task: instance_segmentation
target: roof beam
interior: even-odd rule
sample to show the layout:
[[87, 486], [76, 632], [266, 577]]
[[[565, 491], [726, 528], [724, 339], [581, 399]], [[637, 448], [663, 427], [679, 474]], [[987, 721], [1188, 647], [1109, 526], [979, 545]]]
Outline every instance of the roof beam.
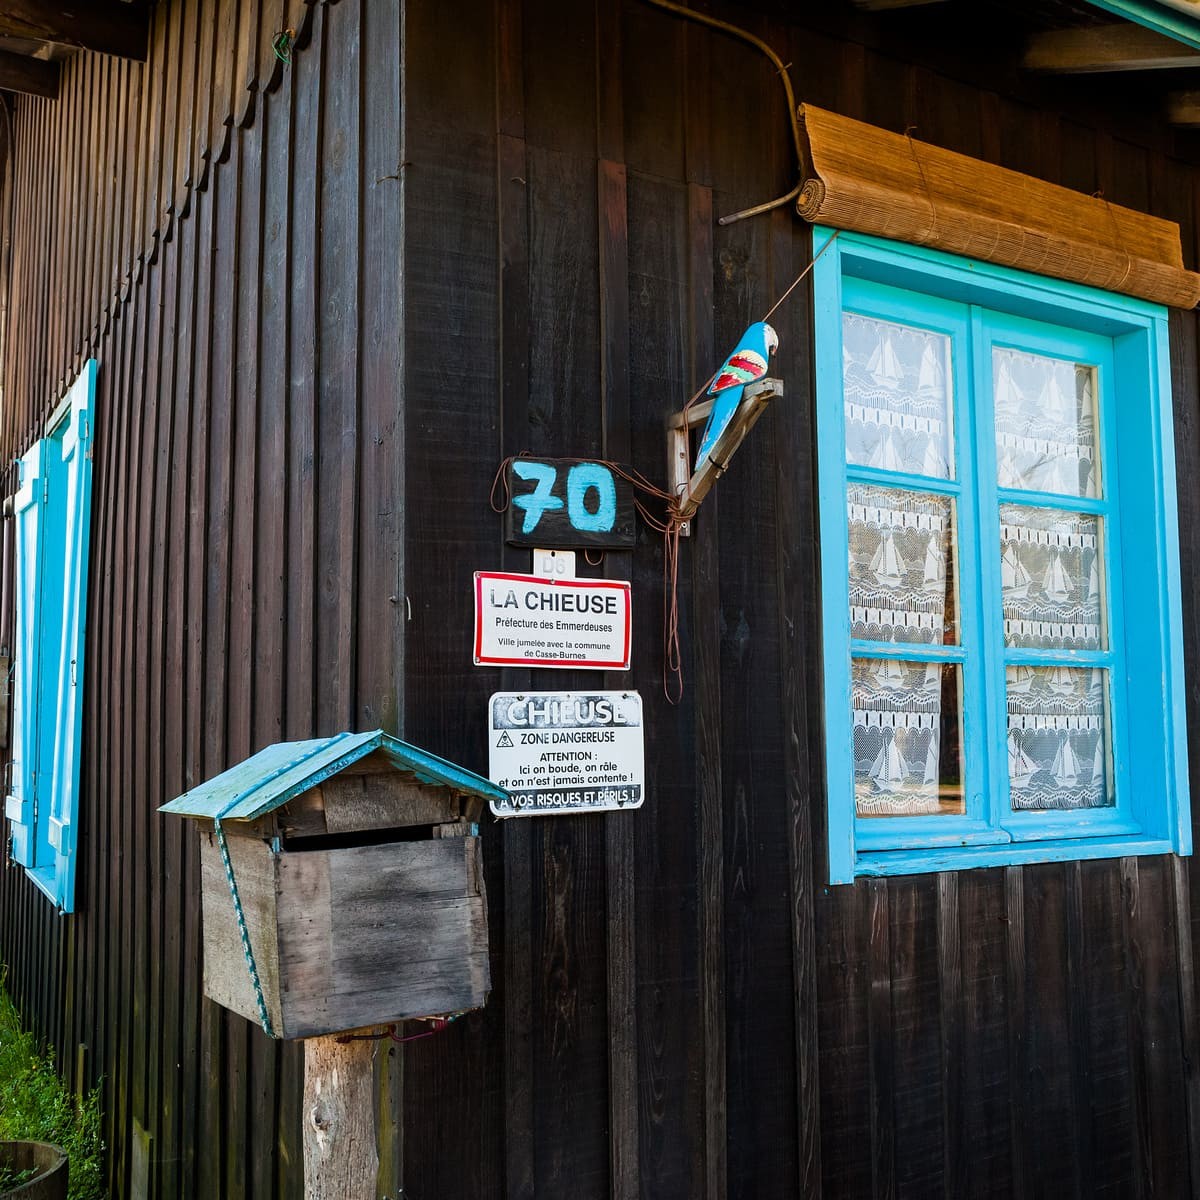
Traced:
[[49, 2], [43, 3], [38, 0], [0, 0], [0, 35], [52, 42], [120, 57], [145, 61], [147, 55], [148, 17], [145, 8], [116, 0], [82, 0], [76, 3]]
[[1195, 67], [1200, 65], [1200, 52], [1164, 35], [1135, 24], [1110, 25], [1050, 31], [1036, 35], [1029, 42], [1021, 65], [1028, 70], [1059, 73], [1094, 73]]
[[58, 64], [0, 50], [0, 89], [52, 99], [58, 99], [60, 68]]

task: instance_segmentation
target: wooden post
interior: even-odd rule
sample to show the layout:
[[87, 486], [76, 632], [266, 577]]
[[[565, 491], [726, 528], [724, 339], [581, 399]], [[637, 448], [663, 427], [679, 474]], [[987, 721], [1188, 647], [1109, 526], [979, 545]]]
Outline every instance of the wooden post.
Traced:
[[378, 1169], [373, 1100], [373, 1056], [378, 1043], [371, 1040], [339, 1042], [337, 1035], [305, 1039], [305, 1071], [303, 1104], [305, 1197], [309, 1200], [375, 1200]]

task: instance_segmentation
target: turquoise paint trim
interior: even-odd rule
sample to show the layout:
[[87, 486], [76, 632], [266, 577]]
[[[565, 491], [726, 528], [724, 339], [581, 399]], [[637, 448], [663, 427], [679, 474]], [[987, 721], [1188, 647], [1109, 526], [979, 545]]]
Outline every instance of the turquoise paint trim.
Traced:
[[860, 822], [860, 827], [856, 832], [856, 849], [859, 855], [875, 851], [903, 849], [919, 842], [921, 849], [933, 847], [954, 848], [969, 845], [987, 845], [1007, 843], [1011, 840], [1005, 832], [991, 827], [985, 822], [964, 817], [931, 816], [871, 820], [868, 828], [861, 828], [867, 822]]
[[1093, 6], [1158, 32], [1183, 44], [1200, 50], [1200, 22], [1189, 18], [1185, 13], [1154, 3], [1146, 3], [1141, 0], [1088, 0]]
[[27, 876], [48, 899], [57, 905], [59, 892], [57, 878], [57, 871], [54, 865], [27, 868], [26, 872]]
[[37, 763], [37, 694], [41, 640], [41, 532], [44, 509], [44, 443], [39, 441], [18, 461], [19, 485], [14, 499], [15, 547], [15, 606], [12, 740], [10, 790], [4, 809], [10, 824], [10, 844], [13, 861], [26, 868], [35, 867], [36, 835], [34, 824], [34, 800]]
[[250, 821], [275, 810], [296, 796], [316, 786], [372, 752], [382, 750], [397, 769], [414, 775], [419, 781], [490, 800], [505, 801], [508, 793], [476, 774], [378, 730], [358, 734], [343, 732], [328, 738], [271, 745], [159, 808], [160, 812], [213, 819]]
[[1005, 647], [1004, 654], [1006, 665], [1040, 665], [1053, 666], [1111, 668], [1116, 660], [1112, 650], [1075, 650], [1053, 649], [1042, 650], [1019, 647]]
[[[845, 780], [848, 749], [851, 745], [850, 623], [845, 569], [848, 531], [844, 482], [844, 416], [841, 402], [841, 325], [843, 269], [840, 252], [844, 236], [822, 254], [833, 232], [814, 227], [814, 368], [818, 414], [818, 493], [834, 501], [821, 504], [819, 549], [822, 639], [826, 650], [823, 657], [826, 777], [828, 793], [828, 866], [831, 883], [854, 881], [856, 862], [852, 785]], [[824, 397], [837, 397], [839, 402], [821, 403]], [[832, 458], [829, 446], [837, 448]]]
[[58, 648], [56, 709], [52, 787], [49, 803], [47, 838], [54, 857], [57, 904], [63, 912], [73, 912], [75, 891], [75, 858], [80, 791], [84, 681], [86, 666], [86, 625], [92, 497], [92, 443], [98, 363], [90, 359], [69, 391], [66, 402], [68, 409], [60, 434], [51, 435], [59, 442], [63, 475], [62, 514], [64, 566], [60, 644]]
[[[55, 772], [60, 726], [64, 717], [58, 707], [59, 682], [62, 664], [63, 609], [70, 576], [66, 550], [67, 523], [65, 507], [67, 472], [62, 459], [62, 444], [66, 421], [44, 440], [44, 464], [47, 498], [43, 506], [41, 569], [39, 599], [42, 609], [37, 675], [35, 816], [34, 857], [33, 867], [50, 869], [57, 877], [60, 866], [57, 860], [57, 850], [50, 840], [52, 814], [56, 811]], [[61, 887], [57, 885], [54, 899], [58, 902]]]
[[1158, 568], [1162, 591], [1162, 655], [1166, 668], [1164, 695], [1165, 735], [1163, 743], [1166, 786], [1175, 790], [1168, 806], [1172, 820], [1166, 834], [1174, 840], [1179, 855], [1192, 853], [1192, 827], [1190, 804], [1182, 619], [1182, 593], [1177, 502], [1178, 492], [1170, 379], [1169, 326], [1164, 315], [1153, 326], [1149, 356], [1164, 402], [1160, 405], [1154, 435], [1156, 477], [1161, 481], [1161, 489], [1156, 495], [1158, 528], [1164, 533], [1160, 541]]
[[964, 847], [948, 850], [936, 849], [859, 855], [856, 874], [870, 877], [897, 876], [1001, 866], [1167, 854], [1176, 851], [1171, 839], [1125, 839], [1113, 841], [1098, 839], [1067, 839], [1062, 841]]
[[943, 645], [932, 645], [921, 643], [891, 643], [851, 639], [851, 659], [868, 658], [880, 658], [907, 661], [963, 663], [967, 656], [967, 651], [963, 646], [951, 644]]
[[17, 651], [14, 724], [14, 793], [5, 804], [13, 825], [13, 855], [37, 886], [66, 914], [74, 909], [76, 831], [78, 818], [85, 628], [91, 511], [91, 433], [97, 374], [96, 360], [89, 360], [59, 405], [47, 433], [22, 460], [21, 484], [13, 506], [18, 518], [17, 553]]
[[1086, 515], [1107, 515], [1110, 503], [1104, 499], [1074, 496], [1064, 494], [1009, 488], [996, 488], [998, 499], [1001, 504], [1014, 504], [1037, 508], [1053, 508]]
[[902, 488], [932, 494], [958, 498], [962, 491], [962, 482], [915, 475], [903, 472], [864, 466], [860, 464], [846, 464], [845, 468], [847, 481], [885, 487]]
[[[961, 867], [1191, 850], [1182, 657], [1181, 591], [1166, 313], [1158, 305], [843, 231], [813, 269], [816, 386], [817, 390], [823, 636], [827, 649], [824, 666], [830, 881], [849, 882], [858, 874], [896, 874]], [[955, 390], [957, 445], [973, 445], [982, 478], [995, 479], [994, 438], [990, 426], [990, 340], [1092, 362], [1110, 344], [1111, 362], [1101, 361], [1102, 498], [1094, 499], [973, 485], [969, 454], [959, 464], [960, 577], [996, 600], [985, 629], [980, 604], [959, 604], [963, 646], [928, 653], [925, 647], [849, 642], [849, 614], [845, 598], [847, 528], [843, 496], [847, 480], [934, 490], [923, 477], [896, 477], [843, 463], [845, 438], [841, 399], [841, 310], [870, 304], [880, 317], [935, 329], [946, 316], [945, 300], [970, 306], [970, 332], [955, 357], [955, 377], [973, 377], [974, 404], [960, 383]], [[854, 819], [850, 685], [850, 655], [876, 657], [962, 659], [965, 694], [991, 696], [982, 730], [969, 702], [962, 716], [968, 787], [967, 817]], [[1102, 668], [1108, 672], [1116, 737], [1113, 755], [1118, 803], [1110, 809], [1039, 813], [1008, 811], [1005, 666], [1020, 661]], [[1094, 514], [1106, 521], [1106, 612], [1122, 643], [1101, 651], [1039, 652], [1004, 648], [999, 599], [998, 504], [1011, 502]], [[1126, 612], [1120, 577], [1137, 579], [1138, 612]], [[889, 313], [882, 298], [898, 289], [918, 293]], [[832, 230], [814, 228], [814, 255], [830, 241]], [[986, 796], [977, 792], [972, 779], [987, 780]], [[1124, 696], [1127, 676], [1139, 699]], [[1138, 533], [1122, 542], [1125, 526]], [[967, 673], [984, 687], [976, 692]]]

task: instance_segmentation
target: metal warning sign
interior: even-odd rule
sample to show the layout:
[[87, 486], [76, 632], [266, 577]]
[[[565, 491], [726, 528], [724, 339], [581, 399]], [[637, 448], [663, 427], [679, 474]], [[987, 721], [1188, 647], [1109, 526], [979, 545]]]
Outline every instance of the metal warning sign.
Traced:
[[592, 692], [495, 693], [489, 701], [489, 778], [509, 793], [507, 802], [491, 801], [492, 812], [499, 817], [639, 808], [644, 800], [644, 747], [641, 697], [635, 692], [604, 691]]

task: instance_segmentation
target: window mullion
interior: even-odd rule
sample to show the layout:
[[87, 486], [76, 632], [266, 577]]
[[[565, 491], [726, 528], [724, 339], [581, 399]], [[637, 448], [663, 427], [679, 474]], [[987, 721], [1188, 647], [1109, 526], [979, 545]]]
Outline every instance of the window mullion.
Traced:
[[999, 506], [997, 459], [994, 432], [995, 417], [992, 397], [990, 343], [983, 308], [972, 306], [970, 312], [974, 467], [975, 537], [978, 566], [975, 594], [975, 613], [978, 624], [982, 683], [976, 711], [984, 765], [982, 780], [987, 822], [996, 829], [1004, 828], [1009, 800], [1006, 747], [1006, 694], [1003, 619], [1000, 601]]

